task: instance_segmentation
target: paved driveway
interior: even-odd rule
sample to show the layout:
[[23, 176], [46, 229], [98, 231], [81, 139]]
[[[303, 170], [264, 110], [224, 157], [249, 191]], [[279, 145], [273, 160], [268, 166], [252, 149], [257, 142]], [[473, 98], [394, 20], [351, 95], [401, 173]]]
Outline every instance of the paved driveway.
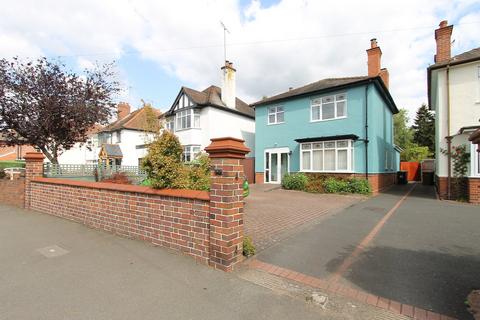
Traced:
[[303, 226], [316, 221], [327, 213], [340, 210], [366, 199], [366, 197], [350, 195], [316, 194], [294, 191], [281, 190], [278, 185], [264, 184], [251, 185], [251, 194], [246, 198], [245, 215], [245, 234], [252, 238], [258, 250], [262, 250], [297, 231]]
[[257, 259], [263, 262], [334, 283], [340, 284], [403, 304], [463, 319], [472, 319], [465, 309], [464, 300], [472, 288], [480, 288], [480, 207], [441, 201], [435, 199], [433, 188], [418, 185], [414, 186], [409, 195], [405, 197], [413, 185], [395, 187], [390, 192], [357, 204], [342, 211], [325, 217], [321, 223], [314, 225], [260, 253]]

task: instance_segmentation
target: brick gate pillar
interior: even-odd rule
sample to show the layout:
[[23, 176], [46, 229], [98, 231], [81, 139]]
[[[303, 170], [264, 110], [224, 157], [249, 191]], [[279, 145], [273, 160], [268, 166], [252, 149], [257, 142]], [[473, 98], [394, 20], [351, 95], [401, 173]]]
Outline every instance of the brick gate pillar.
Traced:
[[234, 265], [241, 260], [244, 231], [243, 211], [244, 209], [243, 194], [244, 170], [242, 161], [250, 150], [244, 144], [244, 140], [228, 137], [211, 139], [211, 144], [204, 149], [208, 153], [211, 160], [212, 170], [210, 193], [210, 264], [216, 268], [226, 271], [231, 271]]
[[30, 208], [31, 198], [31, 180], [34, 178], [43, 176], [43, 161], [45, 157], [42, 153], [36, 152], [27, 152], [24, 158], [26, 163], [25, 164], [25, 208]]

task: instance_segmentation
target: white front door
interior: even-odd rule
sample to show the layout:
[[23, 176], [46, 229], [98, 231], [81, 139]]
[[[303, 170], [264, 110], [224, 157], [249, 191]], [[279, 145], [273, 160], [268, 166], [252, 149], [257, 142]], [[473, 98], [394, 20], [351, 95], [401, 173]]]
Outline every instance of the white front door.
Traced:
[[289, 161], [290, 153], [289, 148], [276, 148], [272, 149], [265, 149], [265, 168], [264, 175], [265, 183], [274, 183], [278, 184], [281, 183], [282, 177], [289, 172]]

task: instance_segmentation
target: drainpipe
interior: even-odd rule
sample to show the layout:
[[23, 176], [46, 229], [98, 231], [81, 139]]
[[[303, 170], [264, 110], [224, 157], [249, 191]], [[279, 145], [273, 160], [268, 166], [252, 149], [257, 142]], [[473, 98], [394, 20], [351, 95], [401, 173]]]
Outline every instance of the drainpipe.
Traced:
[[369, 177], [368, 156], [368, 142], [369, 144], [368, 135], [368, 91], [369, 85], [368, 83], [365, 87], [365, 137], [364, 141], [365, 145], [365, 177], [368, 182]]
[[448, 64], [446, 68], [446, 74], [447, 96], [447, 134], [448, 134], [446, 138], [447, 144], [447, 148], [448, 152], [447, 155], [448, 159], [447, 160], [448, 164], [447, 177], [447, 199], [451, 199], [451, 164], [452, 160], [451, 155], [451, 146], [452, 138], [453, 138], [450, 134], [451, 126], [450, 115], [451, 117], [450, 95], [450, 83], [449, 74], [450, 64]]

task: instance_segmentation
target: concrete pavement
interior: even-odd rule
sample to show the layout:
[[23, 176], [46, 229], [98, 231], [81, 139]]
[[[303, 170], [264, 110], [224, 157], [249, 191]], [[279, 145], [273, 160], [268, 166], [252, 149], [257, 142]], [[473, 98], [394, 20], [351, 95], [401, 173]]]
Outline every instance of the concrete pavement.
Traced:
[[393, 319], [388, 315], [377, 314], [373, 308], [360, 308], [338, 301], [329, 303], [328, 308], [324, 309], [306, 301], [304, 291], [292, 294], [291, 290], [266, 285], [272, 281], [254, 282], [249, 272], [225, 273], [203, 265], [197, 265], [192, 259], [143, 242], [122, 238], [56, 217], [6, 206], [0, 206], [0, 320], [45, 319], [51, 320], [60, 319], [78, 320], [97, 319], [361, 319]]

